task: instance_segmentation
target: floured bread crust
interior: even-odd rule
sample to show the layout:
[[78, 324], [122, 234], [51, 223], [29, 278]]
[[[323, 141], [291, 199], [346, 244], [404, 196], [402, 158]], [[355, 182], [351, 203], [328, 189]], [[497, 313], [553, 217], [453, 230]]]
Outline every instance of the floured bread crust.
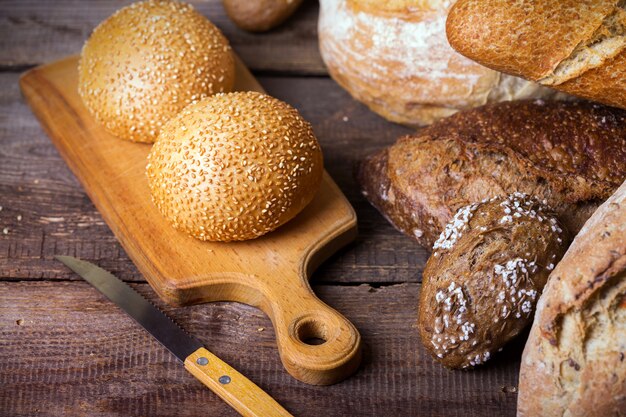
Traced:
[[458, 54], [448, 45], [445, 34], [445, 19], [452, 1], [410, 0], [385, 2], [381, 5], [371, 0], [322, 0], [319, 23], [320, 51], [332, 77], [358, 100], [389, 120], [412, 126], [426, 125], [463, 109], [479, 106], [488, 102], [538, 97], [555, 96], [555, 92], [535, 84], [488, 69]]
[[538, 304], [536, 317], [523, 355], [520, 376], [518, 404], [518, 416], [621, 416], [626, 408], [626, 181], [594, 214], [584, 226], [561, 261], [550, 276], [543, 295]]

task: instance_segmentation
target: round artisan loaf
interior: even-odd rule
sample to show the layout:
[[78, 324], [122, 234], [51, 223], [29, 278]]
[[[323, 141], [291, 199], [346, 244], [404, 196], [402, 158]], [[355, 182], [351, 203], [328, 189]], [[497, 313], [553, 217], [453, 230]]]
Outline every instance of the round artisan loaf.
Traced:
[[183, 111], [164, 126], [148, 157], [147, 173], [153, 200], [163, 215], [171, 221], [174, 227], [202, 240], [217, 241], [231, 241], [253, 239], [275, 229], [295, 216], [311, 201], [320, 186], [323, 170], [322, 152], [310, 125], [294, 108], [275, 98], [257, 92], [237, 92], [226, 94], [218, 94], [186, 107]]
[[447, 226], [433, 246], [433, 252], [423, 272], [423, 284], [420, 296], [418, 326], [423, 344], [436, 360], [451, 368], [467, 368], [481, 364], [530, 324], [537, 300], [551, 271], [563, 255], [567, 242], [560, 224], [544, 205], [524, 194], [516, 193], [505, 197], [497, 197], [461, 208]]
[[413, 126], [425, 125], [452, 114], [459, 110], [478, 106], [491, 101], [500, 101], [536, 97], [548, 97], [556, 94], [551, 90], [513, 76], [504, 75], [484, 67], [455, 52], [448, 44], [445, 32], [445, 23], [448, 10], [453, 2], [448, 0], [393, 0], [385, 2], [370, 0], [321, 0], [321, 6], [318, 30], [322, 57], [332, 77], [358, 100], [364, 103], [372, 110], [389, 120]]
[[136, 3], [121, 9], [100, 24], [86, 42], [82, 50], [79, 66], [79, 93], [87, 109], [109, 132], [121, 138], [139, 142], [154, 142], [162, 126], [188, 104], [218, 92], [230, 91], [234, 83], [234, 61], [228, 41], [213, 24], [187, 4], [171, 1], [159, 1], [155, 0]]

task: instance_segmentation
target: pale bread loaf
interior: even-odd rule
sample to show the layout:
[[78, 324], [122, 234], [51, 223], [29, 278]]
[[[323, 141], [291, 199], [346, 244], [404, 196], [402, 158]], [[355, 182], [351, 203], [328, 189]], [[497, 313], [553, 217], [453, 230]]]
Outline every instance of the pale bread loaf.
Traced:
[[445, 34], [445, 19], [452, 1], [436, 0], [398, 0], [380, 3], [369, 0], [322, 0], [319, 23], [320, 51], [332, 77], [358, 100], [366, 104], [371, 109], [389, 120], [413, 126], [425, 125], [452, 114], [459, 110], [479, 106], [487, 102], [553, 96], [554, 92], [516, 77], [507, 76], [486, 68], [458, 54], [448, 45]]
[[518, 407], [518, 417], [551, 416], [619, 416], [626, 413], [626, 181], [589, 219], [574, 240], [568, 251], [552, 273], [537, 307], [537, 311], [530, 335], [523, 354], [520, 376]]

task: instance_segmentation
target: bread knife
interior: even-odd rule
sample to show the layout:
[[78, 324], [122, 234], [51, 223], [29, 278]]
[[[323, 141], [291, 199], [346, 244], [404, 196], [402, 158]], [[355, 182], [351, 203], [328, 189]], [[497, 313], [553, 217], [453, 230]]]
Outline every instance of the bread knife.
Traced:
[[247, 378], [203, 347], [201, 343], [178, 326], [175, 322], [128, 285], [107, 271], [89, 262], [68, 256], [56, 256], [54, 257], [83, 278], [129, 315], [180, 360], [188, 371], [244, 417], [283, 417], [292, 416], [269, 395]]

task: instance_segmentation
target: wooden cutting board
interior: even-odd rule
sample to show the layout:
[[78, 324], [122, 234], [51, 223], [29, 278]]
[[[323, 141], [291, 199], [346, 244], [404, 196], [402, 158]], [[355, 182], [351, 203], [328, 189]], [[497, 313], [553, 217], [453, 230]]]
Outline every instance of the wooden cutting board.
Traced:
[[[151, 145], [128, 142], [114, 137], [103, 130], [90, 116], [77, 93], [77, 57], [70, 57], [29, 71], [20, 78], [22, 92], [36, 116], [130, 257], [160, 297], [169, 303], [179, 306], [212, 301], [233, 301], [245, 303], [262, 309], [272, 320], [283, 365], [293, 377], [310, 384], [325, 385], [340, 381], [355, 371], [360, 361], [360, 335], [354, 326], [342, 315], [318, 299], [307, 282], [311, 273], [322, 261], [356, 237], [356, 215], [348, 201], [326, 172], [317, 196], [297, 217], [275, 231], [255, 240], [232, 243], [202, 242], [175, 230], [152, 204], [145, 172], [146, 158]], [[264, 90], [238, 59], [236, 90]]]

